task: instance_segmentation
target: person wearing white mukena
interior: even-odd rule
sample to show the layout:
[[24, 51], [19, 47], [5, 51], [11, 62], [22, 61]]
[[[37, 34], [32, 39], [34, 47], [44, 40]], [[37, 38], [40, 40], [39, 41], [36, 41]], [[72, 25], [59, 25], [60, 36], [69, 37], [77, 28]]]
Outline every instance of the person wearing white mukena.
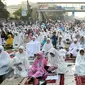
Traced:
[[22, 77], [27, 77], [27, 75], [29, 67], [28, 55], [27, 52], [24, 51], [24, 47], [22, 45], [21, 47], [20, 45], [19, 50], [15, 55], [14, 60], [13, 58], [13, 63], [14, 67], [13, 65], [14, 73], [16, 75], [18, 75]]
[[54, 49], [56, 48], [52, 48], [49, 50], [48, 57], [48, 67], [49, 65], [52, 66], [56, 66], [58, 69], [57, 68], [55, 72], [61, 74], [65, 74], [67, 71], [67, 64], [65, 62], [64, 58], [59, 54], [58, 50]]
[[85, 52], [83, 48], [81, 48], [78, 53], [75, 64], [75, 74], [81, 76], [85, 76]]
[[52, 42], [51, 42], [50, 38], [48, 38], [42, 49], [42, 50], [45, 54], [52, 48], [53, 48]]
[[81, 48], [81, 46], [79, 42], [78, 42], [76, 38], [75, 37], [72, 43], [71, 42], [69, 49], [70, 57], [76, 57], [78, 52], [79, 48]]
[[3, 46], [0, 46], [0, 85], [2, 83], [6, 76], [9, 72], [10, 64], [10, 58], [9, 54], [5, 51], [4, 50]]

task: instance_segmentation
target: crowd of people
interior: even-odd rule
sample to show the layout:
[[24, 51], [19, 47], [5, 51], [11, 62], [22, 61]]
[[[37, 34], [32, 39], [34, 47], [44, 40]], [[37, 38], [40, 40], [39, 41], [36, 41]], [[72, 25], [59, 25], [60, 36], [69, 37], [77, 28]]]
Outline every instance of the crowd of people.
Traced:
[[[66, 63], [65, 60], [67, 57], [71, 58], [75, 58], [75, 74], [78, 75], [85, 75], [85, 71], [84, 66], [85, 68], [85, 61], [84, 63], [85, 57], [85, 35], [84, 37], [85, 31], [85, 23], [84, 21], [78, 22], [80, 23], [75, 23], [75, 21], [61, 21], [59, 20], [55, 22], [50, 19], [45, 23], [41, 23], [37, 21], [34, 23], [29, 24], [31, 25], [27, 25], [25, 24], [16, 26], [16, 24], [15, 22], [9, 23], [10, 22], [6, 23], [3, 22], [2, 27], [0, 27], [0, 67], [0, 82], [2, 82], [9, 72], [10, 67], [11, 68], [14, 69], [14, 73], [16, 76], [14, 77], [17, 77], [17, 75], [23, 77], [29, 77], [28, 82], [32, 80], [32, 79], [41, 78], [46, 79], [46, 78], [49, 73], [64, 74], [68, 71], [68, 68]], [[4, 49], [6, 50], [9, 49], [14, 49], [19, 51], [16, 54], [15, 52], [15, 57], [12, 59], [11, 60], [9, 55]], [[34, 59], [34, 63], [30, 67], [29, 58], [33, 58]], [[10, 62], [11, 61], [11, 64]]]

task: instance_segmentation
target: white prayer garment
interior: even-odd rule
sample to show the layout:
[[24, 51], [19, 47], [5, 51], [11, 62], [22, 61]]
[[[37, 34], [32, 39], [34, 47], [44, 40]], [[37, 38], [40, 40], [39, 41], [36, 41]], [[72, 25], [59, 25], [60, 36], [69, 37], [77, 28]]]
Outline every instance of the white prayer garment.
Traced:
[[[46, 54], [52, 47], [53, 49], [53, 46], [50, 39], [48, 38], [46, 43], [44, 45], [42, 49], [42, 52], [43, 50]], [[48, 42], [50, 43], [47, 43]]]
[[66, 50], [62, 48], [62, 49], [59, 50], [59, 52], [60, 56], [64, 58], [65, 60], [67, 50], [66, 52]]
[[[73, 44], [72, 42], [69, 48], [69, 53], [74, 54], [72, 55], [76, 57], [77, 55], [78, 49], [82, 47], [81, 46], [79, 42], [78, 43], [77, 40], [78, 39], [74, 39], [74, 40]], [[76, 44], [74, 43], [75, 41], [77, 42]]]
[[63, 37], [64, 35], [64, 40], [68, 39], [71, 40], [71, 36], [70, 33], [66, 32], [68, 33], [64, 33], [64, 34]]
[[56, 48], [51, 48], [48, 54], [48, 66], [50, 64], [52, 66], [57, 66], [58, 67], [57, 72], [58, 73], [66, 73], [67, 69], [67, 64], [65, 62], [63, 57], [61, 56], [60, 55], [58, 51], [59, 50], [54, 49]]
[[57, 47], [59, 48], [60, 47], [65, 47], [64, 38], [63, 40], [62, 36], [59, 36], [58, 39]]
[[41, 32], [37, 37], [37, 40], [41, 43], [43, 41], [44, 37]]
[[22, 53], [18, 52], [16, 53], [14, 59], [13, 60], [13, 64], [17, 64], [21, 63], [22, 64], [18, 65], [21, 69], [20, 71], [17, 66], [14, 65], [13, 67], [14, 71], [14, 74], [17, 74], [21, 76], [22, 77], [27, 77], [28, 76], [27, 72], [28, 74], [29, 66], [28, 56], [27, 52], [24, 51], [24, 47], [22, 45], [21, 47], [20, 45], [19, 50], [23, 50], [23, 52]]
[[40, 42], [36, 40], [31, 40], [30, 42], [26, 44], [26, 52], [27, 52], [29, 56], [34, 56], [34, 54], [38, 53], [40, 50], [40, 46], [41, 48], [40, 43]]
[[0, 75], [3, 75], [8, 73], [9, 72], [10, 64], [10, 57], [8, 53], [4, 51], [4, 50], [3, 46], [0, 46]]
[[[75, 74], [82, 76], [84, 76], [85, 74], [85, 52], [83, 48], [81, 49], [80, 50], [77, 56], [75, 66]], [[82, 56], [80, 53], [80, 51], [83, 51], [84, 53]]]

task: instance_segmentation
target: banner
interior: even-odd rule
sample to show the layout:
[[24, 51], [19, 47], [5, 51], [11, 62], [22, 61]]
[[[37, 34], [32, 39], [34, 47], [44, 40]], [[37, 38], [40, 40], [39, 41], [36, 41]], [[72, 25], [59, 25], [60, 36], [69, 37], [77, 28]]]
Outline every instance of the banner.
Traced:
[[27, 12], [26, 9], [23, 9], [21, 15], [23, 16], [27, 16]]

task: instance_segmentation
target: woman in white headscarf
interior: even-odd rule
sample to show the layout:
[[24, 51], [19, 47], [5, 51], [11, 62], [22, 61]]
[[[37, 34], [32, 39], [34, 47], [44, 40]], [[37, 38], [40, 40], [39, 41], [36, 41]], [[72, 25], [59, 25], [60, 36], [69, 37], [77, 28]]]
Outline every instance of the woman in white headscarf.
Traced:
[[38, 34], [37, 40], [41, 43], [43, 41], [44, 37], [40, 31]]
[[51, 66], [57, 66], [58, 68], [56, 72], [60, 74], [66, 73], [67, 69], [67, 66], [65, 62], [63, 57], [59, 55], [59, 53], [55, 48], [51, 48], [48, 54], [48, 64]]
[[33, 36], [31, 41], [30, 42], [26, 44], [26, 52], [28, 53], [29, 57], [33, 57], [34, 55], [35, 54], [40, 51], [40, 42], [36, 40], [36, 38], [37, 37]]
[[5, 75], [9, 73], [9, 69], [10, 65], [9, 67], [10, 62], [10, 58], [9, 54], [5, 51], [4, 50], [3, 46], [0, 46], [0, 83], [2, 83], [3, 79], [4, 81]]
[[77, 56], [75, 66], [75, 74], [80, 75], [80, 76], [85, 75], [85, 52], [83, 48], [81, 48]]
[[79, 48], [81, 48], [81, 46], [79, 42], [78, 42], [76, 38], [75, 37], [72, 43], [71, 42], [69, 49], [70, 57], [74, 57], [74, 59], [77, 55]]
[[53, 48], [53, 46], [51, 42], [50, 38], [48, 38], [46, 43], [44, 45], [42, 49], [42, 51], [46, 53], [52, 48]]
[[24, 47], [22, 45], [21, 47], [20, 45], [19, 50], [15, 55], [13, 62], [14, 64], [13, 69], [14, 67], [14, 74], [17, 75], [21, 76], [22, 77], [26, 77], [27, 75], [27, 74], [29, 67], [28, 55], [27, 52], [24, 51]]

